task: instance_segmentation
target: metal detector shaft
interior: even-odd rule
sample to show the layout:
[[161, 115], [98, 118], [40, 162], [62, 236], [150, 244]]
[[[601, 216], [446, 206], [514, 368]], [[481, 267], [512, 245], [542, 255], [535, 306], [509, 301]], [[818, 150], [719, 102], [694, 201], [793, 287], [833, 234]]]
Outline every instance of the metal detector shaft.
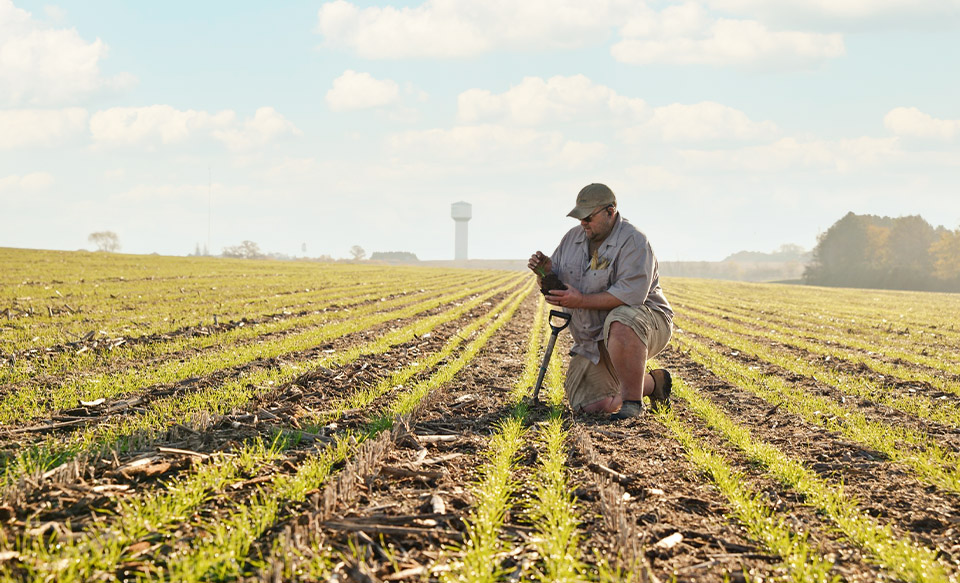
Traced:
[[[549, 324], [551, 328], [551, 334], [545, 352], [544, 357], [538, 375], [532, 398], [534, 402], [538, 402], [543, 380], [545, 376], [554, 347], [560, 331], [567, 327], [570, 323], [571, 315], [566, 313], [551, 309], [549, 318], [550, 318]], [[552, 320], [555, 316], [565, 321], [562, 325], [554, 325]]]

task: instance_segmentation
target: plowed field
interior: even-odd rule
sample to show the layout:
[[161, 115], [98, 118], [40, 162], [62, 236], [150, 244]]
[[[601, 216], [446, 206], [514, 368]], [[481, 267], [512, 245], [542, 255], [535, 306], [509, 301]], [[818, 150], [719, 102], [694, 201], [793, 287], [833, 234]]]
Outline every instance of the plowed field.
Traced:
[[21, 581], [871, 581], [957, 581], [960, 564], [960, 297], [953, 295], [843, 290], [676, 279], [663, 283], [676, 312], [674, 339], [654, 364], [673, 371], [673, 408], [625, 421], [571, 415], [562, 400], [563, 370], [571, 340], [561, 333], [538, 407], [527, 402], [550, 332], [546, 308], [530, 274], [388, 266], [121, 256], [0, 249], [0, 580]]

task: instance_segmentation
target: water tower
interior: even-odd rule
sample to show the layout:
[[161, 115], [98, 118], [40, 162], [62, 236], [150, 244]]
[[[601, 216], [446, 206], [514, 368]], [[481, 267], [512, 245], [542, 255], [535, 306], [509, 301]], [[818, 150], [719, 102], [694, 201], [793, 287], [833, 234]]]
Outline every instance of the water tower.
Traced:
[[468, 257], [467, 248], [468, 250], [468, 222], [472, 217], [472, 207], [470, 203], [460, 201], [452, 204], [451, 211], [451, 216], [456, 221], [455, 242], [455, 260], [460, 261], [465, 261]]

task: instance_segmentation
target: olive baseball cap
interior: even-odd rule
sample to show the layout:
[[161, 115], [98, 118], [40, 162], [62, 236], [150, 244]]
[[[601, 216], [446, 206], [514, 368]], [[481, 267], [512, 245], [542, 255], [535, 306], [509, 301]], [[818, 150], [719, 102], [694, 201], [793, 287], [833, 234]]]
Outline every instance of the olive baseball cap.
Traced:
[[576, 200], [576, 206], [569, 212], [567, 216], [580, 220], [585, 218], [597, 209], [603, 207], [616, 204], [616, 199], [612, 190], [604, 184], [597, 183], [593, 183], [584, 187], [579, 193]]

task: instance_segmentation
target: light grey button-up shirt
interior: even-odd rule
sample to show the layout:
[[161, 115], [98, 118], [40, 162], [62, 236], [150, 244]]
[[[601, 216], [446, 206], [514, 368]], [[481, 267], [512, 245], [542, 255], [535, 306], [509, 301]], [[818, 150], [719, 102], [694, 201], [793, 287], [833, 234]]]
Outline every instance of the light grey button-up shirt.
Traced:
[[[553, 269], [561, 281], [585, 294], [608, 292], [629, 306], [637, 307], [644, 305], [663, 313], [672, 321], [673, 312], [660, 287], [657, 260], [646, 235], [618, 214], [613, 229], [597, 250], [598, 269], [591, 269], [589, 242], [581, 226], [576, 226], [566, 233], [551, 257]], [[572, 352], [588, 358], [596, 365], [600, 359], [598, 343], [602, 338], [604, 321], [609, 311], [585, 309], [567, 309], [572, 315], [570, 329], [575, 343]]]

